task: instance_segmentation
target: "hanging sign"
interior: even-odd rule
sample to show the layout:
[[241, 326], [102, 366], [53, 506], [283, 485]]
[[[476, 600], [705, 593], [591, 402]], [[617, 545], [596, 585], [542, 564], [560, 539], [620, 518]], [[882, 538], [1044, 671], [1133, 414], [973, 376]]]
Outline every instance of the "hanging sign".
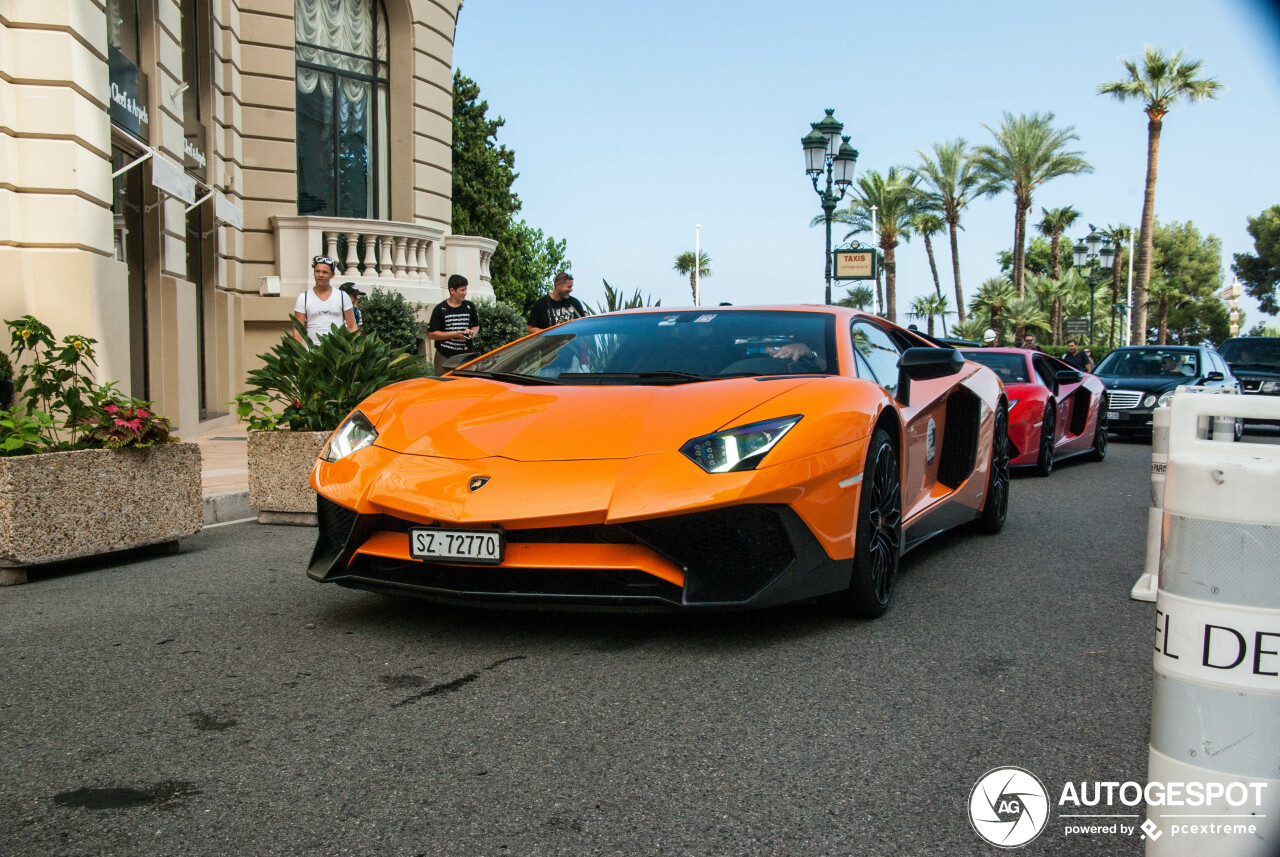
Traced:
[[838, 249], [834, 251], [834, 280], [867, 280], [876, 278], [877, 266], [877, 254], [873, 248], [857, 248], [853, 249]]

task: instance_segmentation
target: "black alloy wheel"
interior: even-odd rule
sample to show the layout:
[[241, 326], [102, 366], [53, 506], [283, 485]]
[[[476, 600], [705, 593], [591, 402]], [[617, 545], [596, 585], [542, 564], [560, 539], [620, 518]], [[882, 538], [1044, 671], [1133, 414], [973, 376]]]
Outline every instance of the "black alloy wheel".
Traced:
[[1007, 408], [1002, 401], [995, 417], [987, 490], [983, 510], [975, 525], [979, 531], [988, 534], [998, 534], [1003, 527], [1007, 516], [1010, 480], [1009, 471], [1009, 459], [1008, 422]]
[[849, 589], [830, 597], [829, 602], [842, 614], [858, 618], [870, 619], [882, 616], [890, 605], [896, 584], [901, 554], [902, 528], [902, 492], [897, 450], [891, 436], [883, 429], [877, 429], [873, 434], [863, 473], [864, 479], [858, 505], [855, 553]]
[[1055, 447], [1056, 421], [1056, 413], [1052, 401], [1046, 408], [1040, 433], [1039, 454], [1033, 471], [1037, 476], [1046, 477], [1050, 475], [1053, 469]]

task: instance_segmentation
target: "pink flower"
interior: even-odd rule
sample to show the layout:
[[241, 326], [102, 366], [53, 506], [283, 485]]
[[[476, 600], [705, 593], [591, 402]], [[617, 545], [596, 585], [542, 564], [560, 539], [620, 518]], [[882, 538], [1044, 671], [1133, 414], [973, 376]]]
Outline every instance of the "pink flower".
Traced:
[[109, 414], [115, 415], [119, 410], [119, 409], [114, 403], [108, 402], [103, 409]]
[[142, 417], [148, 417], [152, 415], [149, 412], [142, 408], [138, 408], [135, 412], [137, 416]]

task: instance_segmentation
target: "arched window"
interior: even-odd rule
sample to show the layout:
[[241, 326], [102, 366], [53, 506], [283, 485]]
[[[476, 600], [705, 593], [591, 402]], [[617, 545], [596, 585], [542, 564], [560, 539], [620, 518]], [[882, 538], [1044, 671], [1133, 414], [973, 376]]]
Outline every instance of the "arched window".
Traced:
[[299, 214], [389, 219], [387, 106], [389, 69], [386, 14], [381, 0], [295, 0], [297, 169]]

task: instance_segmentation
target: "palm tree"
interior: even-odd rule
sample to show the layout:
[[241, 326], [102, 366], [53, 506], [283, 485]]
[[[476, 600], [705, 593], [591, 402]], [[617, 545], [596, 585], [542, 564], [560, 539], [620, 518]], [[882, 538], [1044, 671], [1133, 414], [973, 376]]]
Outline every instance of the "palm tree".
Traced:
[[1060, 129], [1053, 128], [1054, 113], [1015, 116], [1005, 112], [999, 131], [984, 125], [994, 138], [994, 145], [979, 146], [974, 154], [977, 169], [993, 184], [1013, 194], [1015, 201], [1015, 223], [1012, 274], [1013, 285], [1019, 297], [1025, 296], [1024, 262], [1026, 234], [1026, 217], [1033, 204], [1033, 192], [1046, 181], [1060, 176], [1092, 172], [1092, 167], [1083, 157], [1083, 152], [1066, 150], [1068, 143], [1079, 139], [1072, 126]]
[[1080, 216], [1080, 212], [1069, 206], [1051, 209], [1042, 208], [1043, 218], [1036, 228], [1044, 236], [1050, 238], [1050, 267], [1053, 280], [1061, 279], [1060, 251], [1060, 244], [1062, 235]]
[[673, 268], [676, 272], [689, 277], [691, 289], [695, 303], [697, 299], [696, 280], [710, 276], [712, 272], [710, 268], [710, 256], [704, 251], [699, 251], [697, 259], [697, 275], [695, 279], [694, 270], [694, 252], [686, 251], [677, 255]]
[[1163, 118], [1178, 101], [1194, 102], [1216, 97], [1224, 86], [1212, 78], [1197, 78], [1203, 61], [1185, 59], [1181, 49], [1169, 57], [1159, 48], [1145, 45], [1141, 65], [1135, 60], [1122, 61], [1129, 76], [1121, 80], [1100, 84], [1098, 94], [1109, 94], [1121, 101], [1136, 99], [1143, 102], [1148, 121], [1147, 169], [1142, 220], [1140, 226], [1139, 243], [1135, 253], [1135, 272], [1133, 320], [1135, 344], [1145, 344], [1147, 324], [1147, 291], [1151, 275], [1154, 222], [1154, 204], [1160, 140]]
[[1171, 310], [1179, 308], [1191, 299], [1181, 288], [1178, 282], [1161, 278], [1150, 281], [1149, 288], [1148, 304], [1156, 308], [1157, 318], [1157, 344], [1162, 345], [1168, 344], [1168, 323]]
[[605, 302], [596, 306], [596, 313], [603, 314], [621, 310], [661, 305], [661, 300], [654, 300], [649, 296], [643, 295], [638, 288], [631, 297], [627, 298], [623, 292], [614, 289], [606, 280], [602, 280], [605, 292]]
[[836, 301], [836, 305], [849, 307], [861, 310], [865, 310], [873, 303], [874, 297], [872, 290], [866, 286], [856, 286], [847, 288], [845, 297]]
[[944, 336], [946, 335], [946, 323], [945, 316], [951, 313], [947, 298], [940, 293], [933, 295], [926, 295], [918, 297], [911, 303], [908, 316], [916, 319], [927, 318], [927, 334], [932, 337], [934, 333], [934, 316], [940, 316], [942, 320]]
[[957, 338], [972, 341], [980, 342], [987, 327], [987, 320], [971, 315], [969, 319], [962, 321], [958, 321], [952, 325], [951, 334]]
[[999, 335], [1001, 331], [1001, 317], [1005, 308], [1017, 295], [1008, 279], [1001, 277], [993, 277], [985, 280], [976, 293], [971, 303], [971, 309], [974, 314], [985, 313], [988, 317], [988, 327]]
[[1024, 296], [1009, 301], [1004, 309], [1003, 316], [1005, 321], [1015, 328], [1015, 342], [1021, 342], [1026, 333], [1028, 328], [1047, 331], [1049, 328], [1048, 317], [1033, 297]]
[[1063, 306], [1065, 301], [1073, 295], [1081, 279], [1076, 271], [1070, 269], [1066, 276], [1058, 278], [1047, 277], [1030, 274], [1028, 278], [1029, 291], [1037, 298], [1048, 315], [1051, 343], [1056, 345], [1061, 344], [1063, 333]]
[[[909, 240], [912, 217], [922, 209], [922, 199], [916, 188], [917, 178], [912, 174], [892, 166], [884, 176], [871, 169], [858, 178], [849, 208], [835, 213], [833, 220], [852, 226], [845, 238], [872, 231], [872, 206], [877, 208], [875, 240], [883, 254], [885, 279], [885, 317], [896, 322], [896, 271], [895, 250], [901, 240]], [[812, 223], [819, 226], [824, 220], [818, 216]]]
[[938, 296], [942, 295], [938, 273], [931, 241], [931, 237], [942, 231], [945, 226], [945, 222], [937, 213], [930, 211], [921, 211], [913, 216], [911, 225], [914, 232], [923, 238], [932, 276], [935, 286], [935, 290]]
[[929, 187], [929, 206], [940, 212], [948, 227], [953, 271], [957, 317], [961, 322], [966, 318], [958, 257], [957, 233], [962, 210], [975, 198], [993, 193], [998, 190], [979, 174], [972, 159], [965, 138], [957, 139], [933, 146], [933, 158], [917, 150], [921, 163], [911, 171]]

